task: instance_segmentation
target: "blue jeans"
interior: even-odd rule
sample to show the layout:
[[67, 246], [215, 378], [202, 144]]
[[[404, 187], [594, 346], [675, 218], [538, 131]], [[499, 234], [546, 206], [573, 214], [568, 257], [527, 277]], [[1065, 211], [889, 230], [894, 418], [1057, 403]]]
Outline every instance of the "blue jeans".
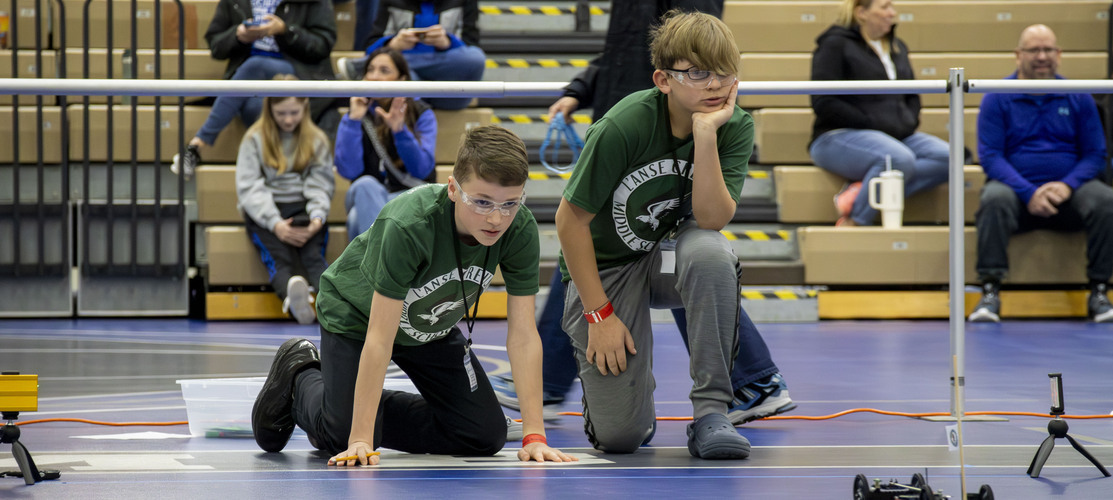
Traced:
[[[478, 81], [482, 80], [486, 62], [486, 56], [481, 48], [473, 46], [462, 46], [445, 51], [407, 53], [406, 58], [411, 70], [411, 77], [415, 80], [440, 81]], [[445, 98], [422, 98], [433, 108], [448, 110], [457, 110], [465, 108], [470, 104], [473, 98]]]
[[[196, 135], [207, 145], [213, 145], [222, 130], [238, 115], [246, 127], [254, 123], [262, 112], [263, 97], [254, 96], [222, 96], [217, 97], [205, 122]], [[295, 74], [295, 69], [288, 60], [265, 56], [251, 56], [234, 72], [231, 80], [270, 80], [279, 74]]]
[[356, 19], [353, 46], [351, 50], [364, 51], [367, 47], [365, 42], [369, 36], [377, 13], [379, 0], [356, 0]]
[[863, 129], [838, 129], [821, 134], [811, 145], [808, 152], [817, 166], [853, 181], [861, 181], [863, 186], [854, 202], [850, 217], [857, 225], [873, 225], [879, 211], [870, 207], [868, 201], [868, 181], [879, 175], [886, 167], [885, 157], [891, 156], [892, 169], [903, 171], [906, 197], [946, 182], [948, 178], [949, 147], [946, 141], [918, 131], [903, 140], [899, 140], [883, 132]]
[[347, 215], [347, 226], [349, 242], [370, 228], [384, 205], [403, 191], [390, 193], [379, 180], [370, 176], [364, 175], [353, 181], [345, 197], [345, 207]]
[[[543, 344], [543, 389], [545, 402], [563, 401], [577, 375], [578, 371], [570, 338], [561, 327], [566, 286], [561, 280], [561, 274], [558, 267], [550, 283], [550, 290], [539, 319], [538, 330]], [[744, 310], [740, 308], [739, 345], [731, 371], [732, 386], [736, 391], [748, 384], [762, 379], [780, 371], [772, 361], [770, 352], [759, 332]], [[687, 321], [683, 307], [671, 310], [687, 350], [688, 346]]]

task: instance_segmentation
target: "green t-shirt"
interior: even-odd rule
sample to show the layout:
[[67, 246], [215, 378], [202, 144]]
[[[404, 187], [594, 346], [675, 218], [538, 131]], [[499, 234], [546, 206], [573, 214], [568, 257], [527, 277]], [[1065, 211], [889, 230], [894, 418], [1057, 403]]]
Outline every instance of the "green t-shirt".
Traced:
[[[401, 345], [419, 345], [442, 338], [464, 317], [465, 312], [453, 240], [452, 221], [454, 204], [448, 199], [446, 185], [429, 184], [406, 191], [385, 205], [371, 228], [350, 242], [340, 257], [323, 273], [316, 301], [319, 322], [324, 329], [357, 340], [365, 340], [373, 294], [376, 291], [387, 297], [404, 301], [400, 327], [394, 342]], [[489, 247], [459, 243], [469, 306], [473, 307], [481, 289], [488, 288], [496, 266], [500, 267], [509, 295], [525, 296], [537, 294], [539, 286], [539, 240], [536, 222], [531, 212], [523, 205], [506, 231], [490, 249], [489, 261], [483, 263]]]
[[[682, 139], [673, 137], [669, 125], [667, 96], [654, 88], [631, 94], [619, 102], [599, 121], [588, 129], [585, 147], [562, 194], [569, 202], [595, 215], [590, 225], [599, 270], [630, 263], [648, 252], [677, 226], [677, 221], [691, 212], [691, 169], [688, 164], [693, 154], [693, 139], [691, 135]], [[752, 115], [737, 107], [732, 116], [717, 132], [717, 149], [726, 187], [735, 201], [739, 198], [752, 152], [754, 128]], [[560, 261], [561, 271], [566, 282], [570, 278], [562, 255]]]

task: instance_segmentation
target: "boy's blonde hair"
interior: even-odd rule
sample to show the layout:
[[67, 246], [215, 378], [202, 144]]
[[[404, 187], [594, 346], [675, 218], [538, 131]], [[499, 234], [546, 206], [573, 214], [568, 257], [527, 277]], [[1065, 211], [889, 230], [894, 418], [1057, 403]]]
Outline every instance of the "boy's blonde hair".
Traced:
[[650, 50], [652, 63], [656, 69], [671, 69], [680, 60], [686, 60], [699, 69], [708, 70], [719, 74], [736, 75], [740, 68], [740, 52], [733, 35], [725, 23], [712, 15], [696, 12], [687, 13], [674, 9], [664, 14], [660, 24], [654, 27], [650, 34]]
[[504, 186], [520, 186], [525, 184], [529, 174], [528, 156], [524, 142], [512, 132], [499, 126], [490, 125], [471, 128], [465, 132], [453, 171], [453, 177], [459, 183], [463, 183], [475, 176], [485, 181]]
[[[317, 145], [322, 142], [327, 143], [327, 135], [312, 122], [309, 97], [275, 97], [269, 96], [264, 98], [262, 113], [259, 118], [245, 133], [245, 138], [255, 133], [261, 134], [263, 165], [276, 169], [279, 176], [286, 172], [289, 162], [282, 148], [279, 128], [273, 117], [273, 105], [289, 99], [294, 99], [303, 106], [302, 119], [293, 133], [295, 137], [295, 149], [292, 170], [301, 173], [313, 159]], [[286, 81], [299, 80], [295, 75], [280, 74], [275, 76], [273, 80]]]

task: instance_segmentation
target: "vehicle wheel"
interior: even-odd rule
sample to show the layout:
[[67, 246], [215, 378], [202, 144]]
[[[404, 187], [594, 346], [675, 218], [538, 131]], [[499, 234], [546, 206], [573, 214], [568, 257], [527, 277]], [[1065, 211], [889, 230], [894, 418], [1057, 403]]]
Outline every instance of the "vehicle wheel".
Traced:
[[994, 500], [994, 495], [992, 490], [990, 486], [984, 483], [980, 488], [979, 493], [979, 500]]
[[937, 500], [937, 498], [929, 485], [924, 484], [919, 494], [919, 500]]
[[914, 473], [909, 484], [914, 488], [920, 489], [924, 488], [927, 483], [923, 475], [919, 473]]
[[854, 496], [854, 500], [865, 500], [869, 497], [870, 489], [868, 481], [865, 475], [859, 474], [855, 477], [853, 486]]

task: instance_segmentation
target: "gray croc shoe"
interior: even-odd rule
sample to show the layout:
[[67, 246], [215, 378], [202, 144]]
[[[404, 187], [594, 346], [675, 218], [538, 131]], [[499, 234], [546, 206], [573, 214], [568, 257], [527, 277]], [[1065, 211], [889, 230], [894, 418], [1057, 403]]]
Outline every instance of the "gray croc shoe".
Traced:
[[705, 459], [745, 459], [750, 455], [751, 444], [744, 436], [740, 435], [724, 414], [705, 414], [687, 427], [689, 453], [694, 457]]

